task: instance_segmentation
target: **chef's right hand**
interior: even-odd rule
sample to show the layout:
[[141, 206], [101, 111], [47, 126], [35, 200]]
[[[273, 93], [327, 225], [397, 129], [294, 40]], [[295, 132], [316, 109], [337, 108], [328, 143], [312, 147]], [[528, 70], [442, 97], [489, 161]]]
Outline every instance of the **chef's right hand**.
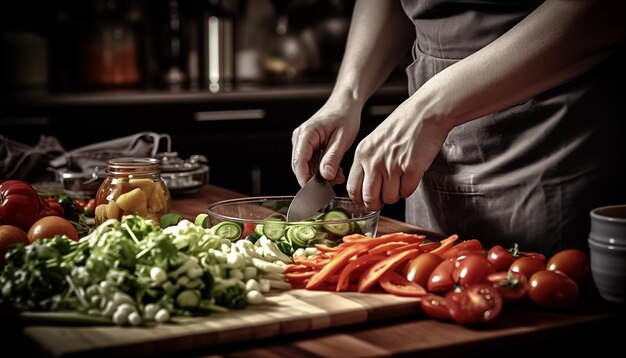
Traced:
[[319, 169], [323, 177], [333, 184], [339, 184], [345, 182], [345, 177], [340, 167], [340, 163], [345, 153], [354, 142], [359, 131], [362, 106], [346, 92], [345, 94], [333, 94], [324, 105], [310, 118], [294, 130], [292, 136], [292, 169], [300, 185], [303, 186], [315, 173]]

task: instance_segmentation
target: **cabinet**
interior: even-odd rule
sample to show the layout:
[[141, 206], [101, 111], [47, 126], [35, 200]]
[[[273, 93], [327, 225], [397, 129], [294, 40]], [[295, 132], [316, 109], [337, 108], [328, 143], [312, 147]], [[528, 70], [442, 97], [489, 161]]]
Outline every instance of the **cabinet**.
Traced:
[[[239, 0], [209, 1], [181, 0], [130, 0], [46, 3], [45, 10], [31, 16], [37, 0], [25, 0], [14, 14], [0, 15], [4, 22], [0, 34], [34, 34], [48, 46], [47, 75], [35, 86], [25, 86], [20, 73], [7, 69], [20, 82], [0, 80], [0, 135], [31, 146], [37, 143], [41, 135], [55, 136], [67, 150], [144, 131], [170, 134], [173, 148], [182, 158], [201, 153], [209, 159], [211, 183], [251, 195], [290, 195], [300, 189], [291, 170], [291, 134], [294, 128], [317, 111], [330, 93], [345, 39], [353, 1], [291, 1], [286, 8], [274, 8], [282, 2]], [[231, 88], [214, 91], [205, 84], [193, 85], [192, 76], [202, 76], [202, 71], [193, 70], [190, 64], [203, 58], [196, 53], [199, 39], [197, 16], [208, 3], [219, 4], [236, 20], [236, 54], [250, 54], [247, 50], [257, 51], [257, 57], [266, 52], [267, 41], [278, 15], [289, 16], [290, 31], [298, 34], [319, 55], [310, 57], [309, 70], [292, 78], [278, 78], [266, 74], [260, 77], [249, 76], [254, 66], [245, 66], [247, 57], [239, 56], [236, 75]], [[93, 56], [81, 56], [85, 50], [99, 44], [106, 29], [125, 29], [137, 52], [133, 64], [138, 66], [140, 80], [134, 85], [111, 85], [110, 81], [96, 86], [82, 76], [86, 68], [102, 74], [101, 68], [93, 68]], [[403, 70], [407, 63], [408, 53], [390, 80], [369, 101], [363, 113], [362, 136], [370, 131], [405, 98], [407, 92]], [[165, 86], [161, 74], [179, 64], [189, 79], [182, 86]], [[344, 171], [349, 171], [352, 155], [350, 151], [343, 162]], [[13, 55], [16, 64], [30, 56]], [[106, 42], [110, 46], [119, 44]]]
[[[55, 136], [67, 150], [102, 141], [144, 131], [170, 134], [172, 141], [172, 148], [185, 158], [195, 154], [204, 154], [209, 160], [211, 183], [250, 195], [293, 195], [299, 188], [290, 166], [291, 152], [291, 134], [294, 128], [313, 114], [324, 103], [332, 88], [331, 84], [294, 84], [275, 86], [240, 86], [230, 92], [186, 91], [180, 92], [162, 91], [103, 92], [64, 94], [16, 93], [2, 98], [0, 116], [0, 132], [7, 137], [33, 146], [41, 135]], [[362, 137], [370, 131], [406, 97], [407, 89], [402, 81], [387, 83], [371, 98], [363, 112]], [[345, 172], [349, 171], [352, 155], [349, 151], [342, 166]], [[399, 204], [397, 209], [389, 208], [390, 216], [397, 217], [402, 214]], [[345, 187], [337, 187], [338, 194], [345, 194]]]

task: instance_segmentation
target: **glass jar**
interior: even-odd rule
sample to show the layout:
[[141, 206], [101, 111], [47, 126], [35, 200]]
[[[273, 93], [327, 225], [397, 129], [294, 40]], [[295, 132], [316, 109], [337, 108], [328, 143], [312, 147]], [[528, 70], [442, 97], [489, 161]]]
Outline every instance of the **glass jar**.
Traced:
[[107, 163], [106, 176], [99, 188], [96, 197], [95, 223], [98, 225], [110, 218], [120, 219], [124, 215], [134, 214], [152, 220], [158, 225], [161, 215], [168, 213], [171, 199], [169, 191], [165, 183], [161, 178], [159, 169], [160, 161], [154, 158], [133, 157], [111, 159]]

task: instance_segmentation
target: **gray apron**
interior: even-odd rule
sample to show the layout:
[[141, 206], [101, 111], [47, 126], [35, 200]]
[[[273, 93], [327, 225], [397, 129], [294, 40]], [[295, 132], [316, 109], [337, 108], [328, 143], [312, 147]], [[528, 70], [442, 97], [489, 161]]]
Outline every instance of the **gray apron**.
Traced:
[[[537, 251], [549, 254], [565, 248], [577, 248], [588, 251], [589, 212], [593, 207], [626, 202], [624, 174], [626, 153], [624, 123], [626, 119], [624, 86], [626, 81], [617, 66], [625, 60], [623, 48], [587, 73], [563, 85], [540, 94], [496, 113], [482, 117], [453, 129], [415, 192], [406, 200], [406, 221], [415, 225], [447, 234], [457, 233], [464, 239], [479, 239], [486, 248], [498, 243], [508, 248], [517, 242], [524, 251]], [[410, 95], [433, 76], [448, 66], [482, 48], [515, 25], [539, 5], [540, 1], [418, 1], [402, 0], [403, 8], [416, 27], [416, 41], [413, 47], [413, 62], [407, 69]]]

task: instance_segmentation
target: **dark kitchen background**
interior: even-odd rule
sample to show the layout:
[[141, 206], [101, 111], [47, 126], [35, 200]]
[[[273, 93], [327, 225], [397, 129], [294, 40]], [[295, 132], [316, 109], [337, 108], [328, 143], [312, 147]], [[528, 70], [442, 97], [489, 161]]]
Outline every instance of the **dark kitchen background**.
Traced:
[[[2, 94], [0, 102], [0, 161], [7, 159], [9, 150], [34, 148], [54, 137], [66, 151], [144, 131], [169, 134], [172, 148], [183, 158], [201, 154], [208, 159], [211, 183], [249, 195], [293, 195], [299, 187], [290, 168], [291, 131], [318, 109], [330, 94], [343, 52], [354, 1], [324, 0], [137, 0], [51, 1], [20, 0], [0, 12], [0, 83]], [[384, 86], [370, 100], [363, 112], [362, 138], [406, 98], [404, 67], [410, 63], [409, 54], [399, 54], [401, 63]], [[403, 203], [383, 209], [383, 214], [403, 219]], [[350, 170], [351, 156], [349, 152], [342, 165], [345, 172]], [[345, 195], [345, 186], [337, 186], [336, 191]]]

